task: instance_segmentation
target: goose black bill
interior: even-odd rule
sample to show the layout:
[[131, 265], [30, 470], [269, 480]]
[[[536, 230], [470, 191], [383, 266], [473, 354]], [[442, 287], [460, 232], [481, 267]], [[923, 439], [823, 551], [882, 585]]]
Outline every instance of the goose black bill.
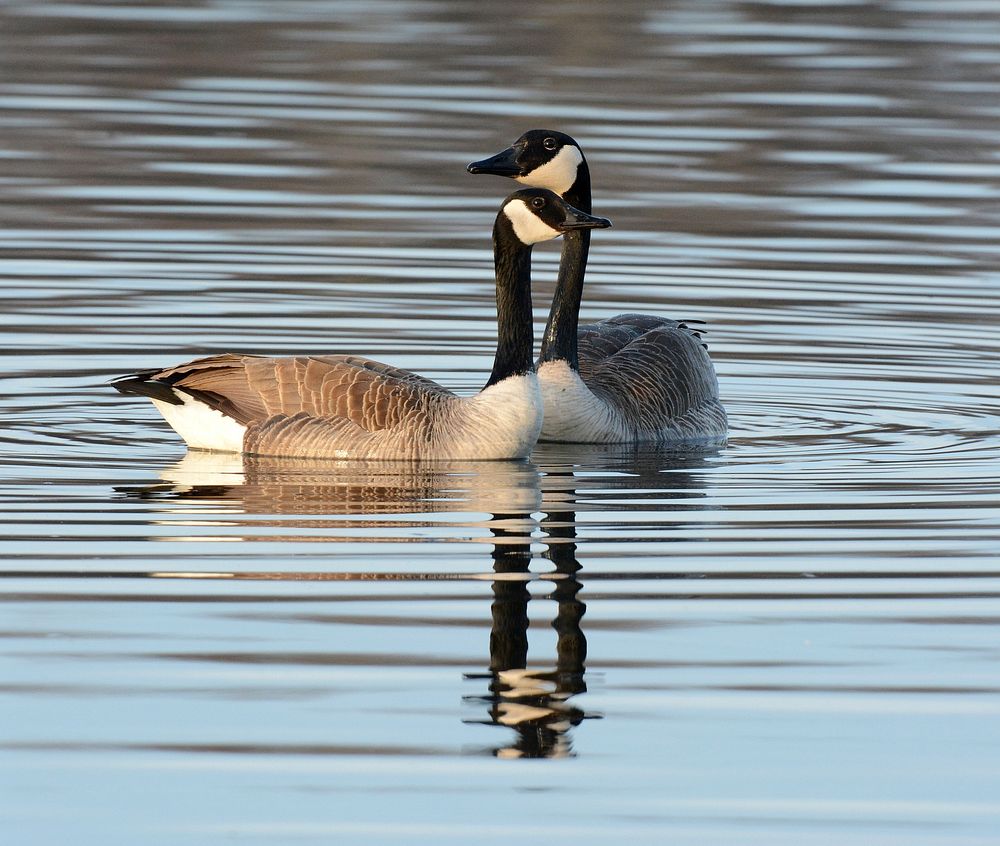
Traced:
[[517, 163], [517, 150], [512, 146], [488, 158], [471, 163], [467, 167], [467, 171], [472, 174], [486, 174], [511, 177], [518, 177], [524, 175], [522, 168]]
[[604, 218], [593, 216], [567, 205], [565, 212], [565, 217], [561, 224], [557, 228], [562, 232], [586, 229], [611, 228], [612, 224], [610, 220]]

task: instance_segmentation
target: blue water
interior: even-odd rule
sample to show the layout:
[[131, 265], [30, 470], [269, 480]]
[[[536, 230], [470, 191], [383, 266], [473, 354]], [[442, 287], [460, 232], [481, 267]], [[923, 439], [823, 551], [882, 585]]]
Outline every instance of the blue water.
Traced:
[[[0, 824], [11, 844], [534, 842], [911, 846], [984, 846], [1000, 840], [1000, 427], [998, 421], [1000, 177], [1000, 9], [992, 3], [591, 2], [540, 4], [195, 0], [191, 3], [9, 3], [0, 10], [0, 589]], [[424, 373], [463, 393], [479, 388], [490, 369], [495, 335], [490, 224], [511, 182], [467, 175], [464, 167], [539, 125], [568, 131], [584, 145], [594, 176], [594, 210], [616, 224], [593, 243], [584, 310], [588, 321], [631, 310], [704, 320], [733, 431], [725, 449], [696, 455], [584, 446], [539, 446], [529, 462], [417, 467], [266, 461], [186, 452], [149, 403], [109, 390], [111, 376], [213, 352], [358, 352]], [[543, 324], [559, 253], [557, 243], [535, 248], [536, 323]]]

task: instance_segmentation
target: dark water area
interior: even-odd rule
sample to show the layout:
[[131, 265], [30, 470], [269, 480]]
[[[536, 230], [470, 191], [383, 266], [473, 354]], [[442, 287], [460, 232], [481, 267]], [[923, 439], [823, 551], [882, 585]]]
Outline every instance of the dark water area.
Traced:
[[[190, 2], [6, 2], [0, 9], [0, 823], [10, 843], [611, 843], [980, 846], [1000, 840], [1000, 272], [1000, 5], [991, 1], [522, 3], [194, 0]], [[636, 311], [704, 320], [732, 430], [727, 447], [701, 455], [574, 445], [540, 445], [529, 461], [424, 465], [272, 461], [186, 451], [150, 404], [104, 386], [111, 376], [216, 352], [357, 352], [423, 373], [462, 393], [478, 389], [491, 368], [495, 335], [490, 225], [511, 182], [464, 172], [533, 126], [563, 130], [582, 142], [594, 177], [594, 210], [616, 224], [593, 238], [583, 319]], [[536, 327], [543, 325], [558, 260], [558, 241], [534, 250]]]

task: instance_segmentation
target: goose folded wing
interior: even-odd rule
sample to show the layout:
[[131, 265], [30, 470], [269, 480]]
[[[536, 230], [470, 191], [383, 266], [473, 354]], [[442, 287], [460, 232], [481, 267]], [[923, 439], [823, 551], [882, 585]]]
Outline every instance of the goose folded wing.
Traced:
[[316, 417], [303, 412], [292, 415], [280, 414], [249, 424], [244, 437], [244, 452], [254, 455], [312, 459], [353, 458], [366, 453], [377, 436], [344, 417]]
[[430, 380], [413, 373], [362, 357], [333, 355], [273, 358], [227, 354], [198, 360], [160, 372], [154, 377], [188, 393], [245, 425], [279, 415], [292, 416], [302, 413], [319, 418], [343, 418], [370, 432], [388, 428], [426, 413], [431, 406], [453, 399], [453, 394]]
[[664, 425], [665, 421], [679, 418], [718, 396], [718, 385], [706, 352], [697, 335], [678, 325], [657, 327], [646, 331], [600, 360], [586, 360], [581, 350], [580, 363], [581, 376], [594, 394], [617, 407], [628, 419], [636, 421], [642, 428], [656, 429]]

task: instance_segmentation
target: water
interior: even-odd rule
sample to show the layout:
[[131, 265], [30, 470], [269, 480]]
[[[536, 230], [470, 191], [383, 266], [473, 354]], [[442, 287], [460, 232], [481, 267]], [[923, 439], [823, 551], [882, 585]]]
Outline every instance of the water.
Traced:
[[[0, 818], [11, 843], [578, 843], [990, 845], [1000, 837], [1000, 545], [998, 400], [1000, 192], [1000, 10], [992, 1], [591, 3], [207, 2], [6, 3], [0, 11], [0, 261], [4, 358], [0, 440], [2, 619]], [[563, 445], [538, 448], [529, 463], [403, 468], [255, 461], [185, 453], [151, 406], [102, 386], [110, 376], [212, 352], [356, 351], [422, 372], [461, 392], [477, 389], [491, 366], [494, 327], [489, 225], [511, 183], [463, 171], [536, 125], [563, 129], [583, 141], [594, 173], [595, 206], [616, 228], [595, 234], [584, 309], [589, 320], [631, 310], [705, 319], [733, 431], [727, 448], [700, 456]], [[536, 248], [536, 316], [542, 324], [559, 244]]]

